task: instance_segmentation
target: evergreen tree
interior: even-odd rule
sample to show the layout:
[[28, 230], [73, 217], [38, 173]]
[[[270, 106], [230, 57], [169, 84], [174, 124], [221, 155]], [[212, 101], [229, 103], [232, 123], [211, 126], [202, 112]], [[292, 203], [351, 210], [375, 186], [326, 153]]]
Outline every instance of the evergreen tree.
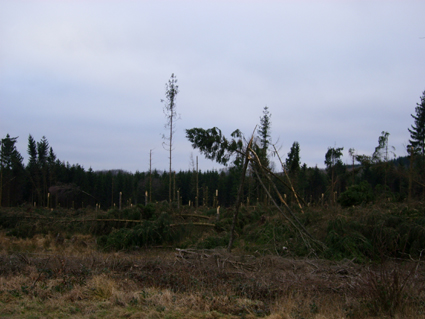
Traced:
[[166, 91], [166, 101], [162, 100], [165, 104], [164, 109], [164, 113], [167, 119], [167, 123], [166, 125], [169, 129], [169, 136], [162, 135], [165, 141], [164, 144], [169, 152], [169, 201], [171, 204], [172, 198], [172, 159], [173, 141], [174, 127], [174, 123], [177, 117], [176, 108], [176, 98], [179, 91], [179, 88], [177, 84], [177, 79], [173, 73], [165, 87]]
[[30, 182], [31, 196], [31, 203], [35, 201], [40, 205], [42, 200], [41, 190], [40, 183], [40, 170], [38, 164], [38, 157], [37, 144], [33, 137], [29, 134], [28, 142], [28, 146], [27, 151], [29, 156], [28, 163], [26, 167], [28, 174]]
[[285, 161], [285, 167], [286, 173], [291, 185], [292, 185], [297, 192], [298, 190], [298, 177], [300, 170], [300, 154], [299, 156], [300, 150], [299, 144], [298, 142], [294, 142], [288, 154], [288, 158]]
[[421, 97], [421, 103], [417, 103], [417, 105], [415, 109], [416, 115], [411, 114], [414, 120], [414, 124], [408, 130], [412, 138], [409, 141], [408, 151], [412, 156], [410, 158], [414, 160], [410, 164], [413, 169], [415, 159], [414, 156], [416, 154], [420, 154], [419, 171], [419, 175], [421, 178], [423, 180], [418, 183], [422, 185], [423, 193], [422, 195], [425, 199], [425, 188], [424, 184], [425, 176], [425, 90]]
[[38, 158], [37, 162], [41, 176], [41, 200], [40, 204], [45, 205], [47, 197], [48, 189], [48, 160], [49, 148], [49, 144], [46, 137], [44, 135], [40, 141], [41, 142], [37, 142], [37, 150]]
[[258, 156], [259, 154], [260, 159], [264, 166], [269, 167], [268, 150], [269, 145], [271, 142], [271, 115], [269, 111], [267, 106], [265, 106], [263, 110], [263, 115], [260, 119], [260, 125], [258, 131], [258, 137], [260, 141], [260, 152], [257, 152]]
[[288, 157], [286, 160], [286, 169], [288, 173], [291, 177], [296, 177], [298, 173], [300, 170], [300, 164], [301, 166], [300, 159], [300, 148], [299, 143], [295, 141], [291, 147], [289, 154], [288, 152]]
[[[232, 139], [228, 139], [224, 136], [219, 128], [215, 127], [205, 130], [206, 129], [198, 128], [186, 129], [186, 137], [191, 142], [194, 149], [197, 149], [209, 159], [214, 160], [218, 163], [226, 166], [235, 153], [240, 154], [243, 145], [242, 138], [242, 133], [237, 128], [231, 135]], [[241, 156], [237, 155], [233, 163], [236, 166]]]
[[35, 141], [31, 135], [29, 135], [28, 142], [28, 147], [27, 152], [28, 150], [29, 159], [28, 166], [31, 166], [36, 165], [37, 161], [37, 145]]
[[[271, 115], [266, 105], [263, 110], [263, 115], [260, 119], [260, 123], [257, 137], [260, 143], [253, 145], [253, 148], [256, 154], [257, 154], [262, 166], [266, 168], [270, 168], [270, 161], [268, 155], [268, 148], [271, 141], [271, 119], [270, 121]], [[266, 195], [259, 181], [254, 180], [254, 190], [257, 198], [266, 204]], [[259, 166], [260, 164], [256, 162], [250, 162], [251, 169], [255, 169], [258, 173], [262, 181], [267, 185], [269, 184], [268, 180], [263, 176], [264, 172]]]
[[336, 177], [336, 170], [337, 166], [342, 166], [343, 164], [341, 160], [343, 147], [341, 148], [331, 148], [329, 147], [327, 152], [325, 155], [325, 163], [327, 167], [327, 171], [330, 177], [331, 186], [330, 188], [330, 192], [331, 204], [335, 203], [335, 186], [337, 181], [338, 181]]
[[44, 135], [40, 141], [41, 142], [37, 142], [37, 146], [38, 162], [40, 166], [44, 166], [47, 162], [47, 160], [49, 149], [49, 144], [46, 137]]
[[53, 151], [52, 147], [50, 147], [49, 152], [49, 154], [47, 158], [48, 168], [49, 174], [49, 178], [48, 183], [49, 181], [49, 187], [53, 186], [56, 182], [56, 159], [57, 161], [56, 155]]
[[310, 200], [314, 202], [320, 202], [322, 197], [322, 194], [324, 194], [326, 189], [326, 175], [316, 166], [313, 168], [309, 168], [308, 181], [308, 189], [309, 191], [307, 195], [310, 198], [306, 198], [310, 201]]
[[8, 133], [5, 138], [0, 141], [1, 146], [0, 159], [0, 207], [3, 203], [7, 206], [16, 205], [22, 196], [23, 170], [23, 159], [16, 147], [17, 137], [11, 138]]
[[408, 130], [410, 134], [411, 138], [409, 141], [410, 144], [408, 148], [413, 147], [413, 149], [421, 154], [424, 159], [425, 153], [425, 90], [420, 98], [422, 103], [418, 103], [415, 109], [416, 115], [411, 114], [414, 120], [414, 124]]

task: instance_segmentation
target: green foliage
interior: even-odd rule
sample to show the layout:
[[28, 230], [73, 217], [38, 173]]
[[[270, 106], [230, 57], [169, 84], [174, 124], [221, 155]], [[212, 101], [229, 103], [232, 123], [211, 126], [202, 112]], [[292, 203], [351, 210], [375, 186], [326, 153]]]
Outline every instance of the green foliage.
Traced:
[[356, 221], [351, 222], [342, 217], [329, 221], [325, 243], [329, 249], [325, 253], [325, 257], [332, 259], [355, 258], [361, 262], [365, 261], [373, 257], [374, 253], [372, 244], [369, 239], [364, 236], [361, 232], [362, 226]]
[[390, 134], [388, 132], [382, 131], [381, 135], [378, 140], [379, 145], [375, 148], [375, 151], [372, 157], [375, 162], [379, 162], [383, 160], [382, 159], [386, 162], [388, 162], [389, 158], [389, 152], [393, 153], [395, 156], [394, 152], [395, 148], [393, 146], [391, 147], [392, 151], [389, 151], [388, 139]]
[[138, 246], [138, 247], [164, 244], [171, 241], [174, 233], [171, 230], [170, 225], [171, 219], [170, 215], [164, 212], [159, 215], [155, 220], [145, 220], [143, 223], [132, 228], [122, 228], [114, 230], [108, 235], [101, 236], [98, 240], [98, 245], [105, 250], [114, 250], [129, 249]]
[[212, 235], [207, 237], [201, 241], [197, 243], [197, 248], [202, 249], [212, 249], [220, 247], [227, 247], [229, 240], [229, 234], [227, 234], [223, 236], [216, 235]]
[[20, 238], [31, 238], [38, 233], [40, 233], [39, 231], [37, 232], [36, 226], [28, 224], [19, 224], [14, 228], [7, 232], [7, 236], [14, 236]]
[[8, 133], [5, 138], [0, 140], [0, 147], [1, 145], [0, 154], [0, 164], [3, 170], [3, 175], [7, 170], [11, 170], [14, 168], [22, 168], [22, 164], [23, 158], [16, 148], [17, 137], [11, 138]]
[[272, 244], [276, 242], [284, 243], [288, 238], [292, 234], [287, 226], [280, 220], [275, 220], [275, 219], [270, 222], [268, 221], [260, 227], [256, 224], [250, 225], [245, 228], [246, 240], [252, 241], [257, 245], [268, 245]]
[[107, 216], [106, 214], [105, 219], [125, 219], [129, 220], [129, 219], [133, 220], [137, 220], [139, 219], [141, 214], [138, 210], [134, 210], [129, 208], [123, 209], [125, 210], [119, 210], [118, 208], [114, 208], [107, 211]]
[[417, 105], [415, 109], [416, 115], [411, 115], [414, 120], [414, 124], [408, 130], [412, 138], [409, 141], [410, 145], [415, 151], [420, 152], [424, 157], [425, 147], [425, 90], [421, 97], [421, 103], [417, 103]]
[[[231, 226], [233, 213], [232, 209], [221, 209], [220, 221], [215, 221], [215, 209], [204, 209], [211, 217], [209, 223], [215, 223], [216, 227], [207, 227], [190, 224], [190, 219], [181, 220], [182, 216], [172, 214], [161, 210], [162, 205], [158, 204], [111, 211], [102, 215], [93, 211], [57, 210], [37, 209], [33, 211], [33, 217], [26, 218], [22, 209], [14, 209], [4, 208], [0, 209], [0, 225], [7, 235], [26, 238], [39, 234], [50, 234], [54, 239], [60, 232], [67, 240], [77, 233], [97, 235], [99, 248], [103, 250], [116, 250], [165, 245], [181, 247], [193, 247], [210, 249], [227, 245]], [[380, 261], [389, 258], [420, 258], [425, 246], [425, 210], [420, 203], [414, 206], [385, 201], [374, 205], [351, 207], [345, 209], [337, 208], [305, 207], [304, 213], [294, 209], [294, 214], [313, 236], [325, 243], [328, 249], [322, 256], [331, 259], [355, 258], [357, 262]], [[249, 207], [242, 206], [236, 228], [237, 239], [236, 246], [251, 253], [256, 251], [281, 255], [305, 256], [311, 253], [306, 247], [300, 234], [276, 210], [266, 206]], [[145, 210], [152, 216], [148, 219], [144, 219]], [[137, 217], [141, 218], [136, 222], [128, 222]], [[119, 214], [128, 219], [120, 220]], [[203, 214], [200, 209], [197, 214]]]
[[295, 176], [300, 170], [300, 148], [299, 143], [295, 141], [292, 145], [289, 154], [288, 152], [288, 157], [286, 160], [286, 168], [291, 177]]
[[154, 204], [153, 203], [149, 203], [145, 206], [138, 205], [139, 209], [142, 209], [142, 215], [143, 219], [150, 219], [153, 217], [156, 210], [156, 208]]
[[166, 99], [164, 109], [164, 113], [167, 119], [167, 123], [166, 125], [169, 129], [169, 134], [167, 138], [164, 134], [163, 137], [164, 140], [163, 147], [169, 151], [169, 201], [171, 204], [172, 198], [172, 161], [173, 139], [174, 129], [173, 125], [177, 117], [176, 108], [176, 104], [175, 100], [179, 91], [179, 88], [177, 84], [177, 79], [173, 73], [170, 78], [166, 86]]
[[238, 221], [237, 226], [240, 231], [242, 231], [245, 225], [253, 224], [259, 222], [261, 218], [264, 214], [264, 209], [263, 209], [260, 204], [257, 209], [250, 209], [242, 208], [238, 217]]
[[254, 147], [257, 154], [263, 166], [267, 167], [271, 166], [268, 157], [268, 148], [271, 141], [271, 115], [269, 111], [267, 105], [263, 110], [263, 115], [260, 119], [260, 125], [258, 129], [258, 137], [260, 141], [260, 145], [258, 147]]
[[379, 198], [383, 200], [384, 201], [391, 201], [395, 200], [396, 196], [392, 193], [389, 187], [390, 186], [378, 184], [377, 186], [376, 184], [374, 191], [376, 199], [377, 198]]
[[340, 158], [343, 154], [342, 152], [344, 148], [343, 147], [339, 148], [331, 148], [329, 147], [327, 152], [325, 155], [325, 163], [328, 169], [329, 170], [339, 163], [342, 163]]
[[411, 211], [406, 210], [398, 211], [376, 210], [361, 216], [339, 216], [329, 220], [325, 242], [329, 249], [324, 255], [328, 258], [335, 259], [350, 258], [348, 259], [356, 258], [359, 262], [370, 260], [381, 260], [392, 257], [403, 258], [407, 256], [418, 257], [425, 246], [425, 218], [421, 217], [414, 217]]
[[233, 137], [229, 140], [223, 136], [221, 130], [216, 127], [210, 129], [194, 128], [186, 130], [186, 136], [191, 143], [193, 148], [197, 149], [209, 159], [214, 160], [218, 163], [225, 165], [227, 164], [234, 153], [242, 148], [242, 135], [240, 131], [236, 130], [230, 135]]
[[374, 197], [372, 188], [367, 181], [364, 181], [359, 184], [351, 186], [344, 192], [339, 196], [338, 201], [342, 207], [348, 207], [356, 205], [366, 204], [372, 201]]

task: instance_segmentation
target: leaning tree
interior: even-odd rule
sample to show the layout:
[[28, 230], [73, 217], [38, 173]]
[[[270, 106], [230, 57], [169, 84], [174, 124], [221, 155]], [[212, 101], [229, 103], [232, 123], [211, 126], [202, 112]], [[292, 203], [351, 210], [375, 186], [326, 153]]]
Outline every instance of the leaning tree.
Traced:
[[[280, 181], [294, 192], [294, 188], [283, 181], [281, 177], [271, 171], [269, 167], [263, 163], [256, 151], [259, 149], [254, 146], [254, 139], [255, 129], [250, 139], [244, 141], [243, 136], [239, 130], [234, 131], [231, 138], [229, 139], [222, 135], [221, 130], [216, 127], [209, 129], [195, 128], [186, 130], [186, 136], [191, 143], [193, 148], [199, 149], [207, 158], [214, 160], [221, 164], [227, 165], [231, 158], [235, 156], [236, 158], [234, 162], [243, 163], [240, 181], [235, 206], [235, 210], [233, 218], [228, 247], [229, 253], [232, 248], [235, 235], [235, 228], [243, 195], [243, 191], [247, 168], [250, 163], [256, 177], [264, 191], [278, 210], [290, 224], [298, 231], [306, 246], [313, 251], [316, 249], [325, 249], [325, 245], [316, 239], [307, 231], [302, 223], [297, 218], [279, 191], [274, 181]], [[286, 210], [284, 211], [275, 199], [276, 196]], [[267, 187], [264, 181], [264, 176], [271, 187]], [[283, 169], [285, 170], [283, 163], [279, 158]]]

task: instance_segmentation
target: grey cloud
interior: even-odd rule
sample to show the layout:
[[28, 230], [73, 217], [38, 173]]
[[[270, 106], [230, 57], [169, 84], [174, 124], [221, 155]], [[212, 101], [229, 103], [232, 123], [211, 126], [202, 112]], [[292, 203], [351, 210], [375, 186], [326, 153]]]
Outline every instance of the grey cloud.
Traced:
[[[196, 156], [184, 134], [185, 128], [218, 126], [227, 134], [239, 127], [247, 136], [259, 122], [263, 107], [267, 105], [271, 110], [273, 139], [281, 141], [284, 158], [294, 140], [300, 141], [302, 162], [322, 166], [327, 146], [345, 146], [345, 154], [351, 146], [365, 153], [372, 153], [382, 130], [390, 132], [390, 144], [394, 143], [400, 156], [409, 138], [407, 128], [413, 123], [410, 116], [424, 88], [424, 71], [425, 41], [418, 38], [425, 35], [425, 25], [422, 18], [425, 5], [422, 1], [387, 2], [375, 1], [315, 1], [253, 1], [242, 4], [236, 1], [139, 1], [77, 2], [2, 1], [0, 5], [0, 41], [4, 44], [0, 49], [0, 135], [19, 135], [18, 149], [25, 155], [28, 133], [38, 139], [45, 134], [60, 159], [100, 169], [115, 168], [147, 170], [149, 149], [155, 149], [155, 164], [160, 168], [167, 168], [167, 153], [161, 146], [165, 120], [160, 99], [164, 98], [165, 84], [173, 71], [177, 76], [181, 90], [177, 99], [177, 109], [183, 118], [177, 122], [174, 158], [175, 169], [187, 169], [191, 151]], [[213, 162], [203, 160], [204, 167], [218, 167]]]

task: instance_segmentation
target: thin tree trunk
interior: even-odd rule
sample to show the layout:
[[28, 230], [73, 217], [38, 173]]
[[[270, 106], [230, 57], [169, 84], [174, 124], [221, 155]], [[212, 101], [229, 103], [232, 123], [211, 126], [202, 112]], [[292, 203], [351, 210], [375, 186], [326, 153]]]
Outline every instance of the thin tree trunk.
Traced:
[[149, 203], [153, 202], [152, 201], [152, 150], [150, 150], [150, 157], [149, 174]]
[[173, 130], [172, 132], [173, 124], [173, 117], [172, 113], [173, 111], [171, 106], [170, 130], [170, 135], [169, 154], [169, 201], [171, 206], [172, 198], [172, 156], [172, 142]]
[[231, 234], [227, 250], [230, 253], [233, 245], [235, 229], [237, 221], [240, 206], [243, 194], [243, 190], [245, 179], [247, 169], [249, 162], [249, 150], [252, 144], [252, 143], [254, 136], [254, 132], [248, 144], [246, 149], [245, 156], [244, 165], [242, 171], [241, 179], [237, 195], [237, 197], [235, 205], [235, 210], [233, 218], [231, 230]]
[[195, 208], [198, 208], [199, 204], [199, 184], [198, 184], [199, 182], [198, 177], [199, 179], [198, 172], [199, 172], [198, 167], [198, 156], [196, 156], [196, 197]]
[[[284, 199], [283, 199], [276, 186], [271, 179], [270, 174], [264, 174], [267, 178], [269, 182], [269, 188], [271, 184], [272, 185], [281, 202], [282, 202], [292, 218], [288, 217], [277, 204], [275, 200], [272, 197], [270, 192], [265, 185], [260, 177], [254, 166], [253, 170], [259, 181], [266, 193], [277, 209], [292, 225], [299, 233], [307, 248], [314, 250], [310, 243], [308, 239], [304, 238], [306, 236], [313, 242], [319, 245], [321, 249], [325, 249], [327, 247], [323, 243], [317, 240], [308, 232], [304, 226], [298, 219], [292, 211], [289, 206]], [[264, 170], [264, 168], [261, 164], [257, 154], [256, 154], [254, 150], [250, 149], [250, 151], [253, 155], [255, 160], [259, 163], [259, 167]], [[302, 210], [301, 206], [300, 205], [301, 210]], [[299, 205], [301, 204], [298, 202]]]

